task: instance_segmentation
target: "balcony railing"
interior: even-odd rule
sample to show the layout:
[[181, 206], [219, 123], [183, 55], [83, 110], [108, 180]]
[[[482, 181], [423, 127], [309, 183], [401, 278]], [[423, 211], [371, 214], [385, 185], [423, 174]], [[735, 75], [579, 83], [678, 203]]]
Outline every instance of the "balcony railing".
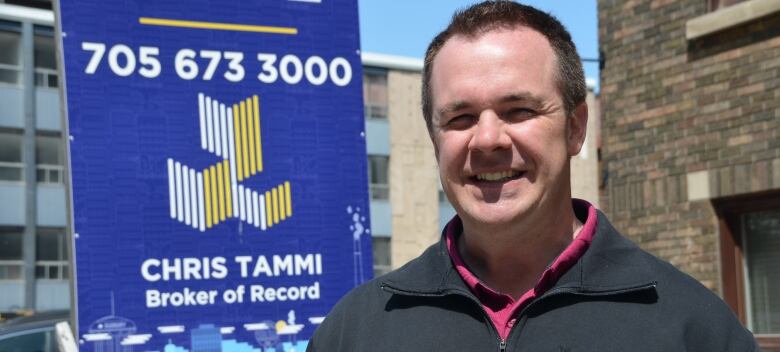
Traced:
[[[11, 84], [11, 85], [20, 86], [22, 85], [21, 74], [22, 71], [21, 66], [5, 64], [0, 63], [0, 83]], [[53, 88], [58, 88], [58, 74], [57, 70], [45, 68], [35, 68], [35, 86]]]
[[24, 180], [24, 164], [20, 162], [6, 162], [0, 161], [0, 181], [9, 181], [16, 182]]
[[64, 182], [62, 177], [64, 169], [62, 165], [38, 164], [36, 167], [36, 175], [38, 183], [57, 184], [61, 184]]
[[372, 104], [366, 103], [364, 106], [364, 113], [366, 118], [383, 119], [387, 118], [387, 109], [388, 111], [387, 105]]
[[56, 70], [45, 68], [35, 68], [35, 86], [42, 87], [54, 88], [58, 88], [58, 75]]
[[17, 65], [4, 64], [0, 63], [0, 83], [4, 83], [18, 86], [21, 85], [21, 67]]
[[36, 270], [35, 274], [37, 279], [60, 280], [66, 280], [69, 278], [68, 265], [68, 261], [36, 261]]
[[[42, 164], [38, 164], [36, 167], [36, 178], [38, 183], [59, 184], [64, 183], [63, 176], [64, 169], [62, 165]], [[20, 162], [4, 162], [0, 161], [0, 181], [20, 182], [24, 180], [24, 164]]]
[[371, 195], [371, 199], [378, 200], [389, 200], [389, 185], [385, 184], [370, 184], [369, 190]]
[[23, 276], [24, 268], [24, 262], [20, 260], [0, 260], [0, 280], [21, 280]]

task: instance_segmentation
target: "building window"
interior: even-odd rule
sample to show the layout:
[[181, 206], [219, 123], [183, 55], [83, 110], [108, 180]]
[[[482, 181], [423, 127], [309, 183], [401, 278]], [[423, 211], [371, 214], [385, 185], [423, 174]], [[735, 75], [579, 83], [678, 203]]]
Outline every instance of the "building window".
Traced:
[[389, 199], [388, 169], [389, 167], [389, 157], [385, 155], [368, 155], [369, 177], [371, 199], [381, 200], [385, 200]]
[[62, 140], [61, 136], [38, 135], [36, 138], [36, 172], [37, 182], [42, 183], [53, 183], [55, 184], [63, 182], [63, 168], [64, 162]]
[[708, 0], [709, 8], [709, 12], [715, 11], [719, 9], [734, 5], [749, 0]]
[[36, 235], [36, 279], [67, 280], [68, 278], [67, 242], [64, 229], [39, 229]]
[[780, 347], [780, 271], [776, 270], [780, 267], [780, 192], [775, 191], [761, 194], [732, 197], [713, 201], [719, 217], [720, 225], [722, 276], [724, 300], [729, 304], [743, 322], [756, 336], [763, 348]]
[[22, 279], [23, 262], [22, 257], [23, 234], [21, 230], [13, 229], [0, 229], [0, 280], [18, 280]]
[[374, 277], [376, 277], [387, 273], [391, 271], [390, 253], [390, 237], [372, 237], [372, 245], [373, 263]]
[[22, 181], [24, 176], [24, 165], [22, 162], [22, 136], [20, 133], [8, 132], [0, 132], [0, 181]]
[[387, 71], [373, 68], [364, 68], [363, 90], [364, 94], [364, 113], [366, 118], [387, 118], [388, 104]]
[[35, 85], [41, 87], [58, 88], [58, 81], [56, 59], [56, 51], [55, 42], [53, 36], [53, 27], [35, 26], [34, 47], [35, 79]]
[[21, 85], [21, 26], [19, 23], [0, 20], [0, 48], [3, 48], [0, 51], [0, 83], [16, 85]]
[[745, 250], [745, 263], [747, 298], [747, 321], [752, 331], [757, 334], [780, 334], [780, 269], [780, 227], [780, 208], [743, 214], [741, 221], [743, 225], [742, 239]]

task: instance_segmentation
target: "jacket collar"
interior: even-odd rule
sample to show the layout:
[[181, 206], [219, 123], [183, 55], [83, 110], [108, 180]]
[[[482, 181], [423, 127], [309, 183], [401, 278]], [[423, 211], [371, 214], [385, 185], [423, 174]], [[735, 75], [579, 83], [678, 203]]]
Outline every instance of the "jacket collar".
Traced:
[[[652, 256], [642, 250], [635, 244], [617, 232], [602, 212], [597, 211], [598, 221], [595, 235], [590, 246], [578, 262], [567, 271], [550, 290], [569, 289], [576, 293], [591, 294], [606, 294], [656, 285], [656, 276], [650, 269]], [[440, 241], [430, 247], [419, 257], [380, 279], [381, 285], [397, 293], [413, 295], [442, 295], [457, 293], [472, 295], [454, 267], [447, 251], [443, 232]]]

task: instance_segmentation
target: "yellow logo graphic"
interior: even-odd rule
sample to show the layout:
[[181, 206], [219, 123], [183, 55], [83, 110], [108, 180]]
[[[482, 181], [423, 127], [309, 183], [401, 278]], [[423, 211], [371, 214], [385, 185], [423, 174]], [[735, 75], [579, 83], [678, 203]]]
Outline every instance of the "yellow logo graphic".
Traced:
[[258, 192], [245, 186], [240, 182], [263, 171], [262, 144], [258, 95], [249, 97], [229, 107], [199, 92], [198, 100], [201, 144], [201, 148], [221, 158], [222, 160], [202, 170], [196, 170], [171, 158], [167, 159], [169, 190], [170, 217], [202, 232], [231, 218], [236, 218], [260, 229], [265, 230], [292, 216], [292, 200], [289, 180], [285, 181], [270, 189]]

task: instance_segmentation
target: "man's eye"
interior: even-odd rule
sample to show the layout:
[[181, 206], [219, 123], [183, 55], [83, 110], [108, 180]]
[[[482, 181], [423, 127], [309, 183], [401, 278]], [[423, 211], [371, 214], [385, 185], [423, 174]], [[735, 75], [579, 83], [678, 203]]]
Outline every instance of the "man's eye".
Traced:
[[537, 112], [531, 109], [525, 108], [513, 108], [505, 113], [505, 119], [512, 121], [523, 120], [531, 118], [537, 115]]
[[465, 129], [469, 127], [474, 124], [475, 120], [474, 116], [470, 115], [460, 115], [450, 119], [446, 122], [445, 127], [449, 129]]

